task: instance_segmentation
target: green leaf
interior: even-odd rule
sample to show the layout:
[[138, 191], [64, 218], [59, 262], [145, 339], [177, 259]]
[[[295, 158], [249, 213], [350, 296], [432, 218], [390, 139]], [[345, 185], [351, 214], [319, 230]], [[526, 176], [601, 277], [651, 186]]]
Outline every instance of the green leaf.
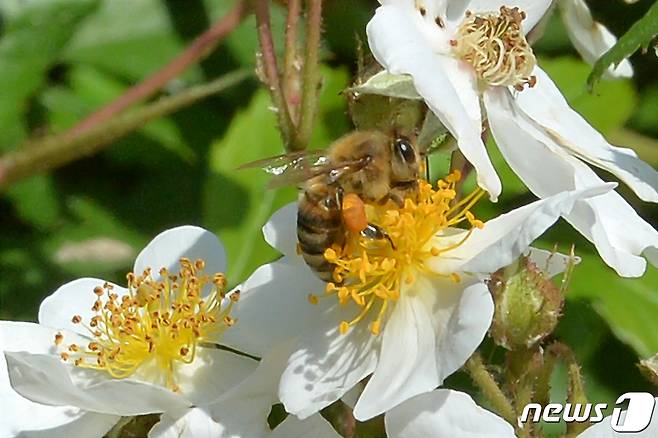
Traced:
[[[73, 64], [82, 63], [92, 65], [100, 70], [136, 82], [160, 69], [181, 53], [193, 38], [201, 34], [216, 20], [220, 19], [231, 10], [236, 0], [206, 0], [202, 2], [191, 2], [189, 7], [183, 8], [172, 3], [156, 0], [113, 0], [103, 2], [97, 12], [87, 20], [74, 39], [65, 54], [65, 60]], [[220, 49], [209, 56], [216, 59], [212, 67], [221, 66], [220, 72], [255, 64], [258, 44], [254, 18], [250, 17], [221, 42]], [[194, 65], [168, 85], [175, 89], [183, 85], [201, 81], [206, 72], [206, 66]], [[285, 24], [285, 15], [282, 7], [273, 5], [271, 13], [274, 41], [282, 41]], [[177, 26], [185, 22], [184, 36]], [[208, 18], [193, 15], [207, 13]]]
[[353, 87], [352, 91], [365, 94], [372, 94], [396, 98], [418, 100], [423, 100], [416, 90], [411, 76], [405, 75], [394, 75], [386, 71], [382, 71], [370, 77], [365, 83]]
[[7, 192], [7, 196], [12, 202], [17, 215], [22, 220], [38, 229], [45, 230], [55, 225], [61, 213], [61, 208], [56, 189], [54, 185], [53, 180], [50, 176], [42, 175], [36, 175], [36, 176], [20, 182], [12, 186]]
[[619, 277], [616, 273], [606, 266], [596, 254], [581, 254], [583, 261], [575, 270], [570, 292], [567, 298], [571, 299], [586, 298], [591, 300], [594, 307], [610, 326], [613, 332], [618, 338], [632, 347], [640, 356], [645, 357], [658, 351], [658, 333], [655, 329], [658, 312], [658, 269], [650, 266], [643, 277], [636, 279], [627, 279]]
[[588, 85], [591, 89], [596, 82], [601, 78], [610, 65], [617, 65], [624, 59], [630, 56], [641, 47], [647, 47], [658, 33], [658, 2], [654, 2], [652, 6], [642, 18], [633, 24], [629, 30], [620, 38], [617, 43], [600, 58], [595, 64], [587, 80]]
[[[158, 0], [113, 0], [103, 2], [97, 12], [87, 20], [73, 39], [64, 56], [66, 61], [73, 64], [82, 63], [92, 65], [99, 69], [133, 81], [138, 81], [162, 67], [183, 50], [184, 45], [175, 31], [167, 13], [166, 4]], [[201, 73], [197, 65], [182, 76], [183, 80], [200, 80]]]
[[16, 145], [26, 138], [27, 132], [23, 117], [28, 100], [43, 83], [48, 70], [59, 58], [61, 52], [77, 29], [78, 25], [98, 4], [99, 0], [36, 0], [20, 2], [13, 0], [4, 2], [0, 8], [6, 21], [4, 34], [0, 40], [0, 122], [0, 150], [6, 150]]

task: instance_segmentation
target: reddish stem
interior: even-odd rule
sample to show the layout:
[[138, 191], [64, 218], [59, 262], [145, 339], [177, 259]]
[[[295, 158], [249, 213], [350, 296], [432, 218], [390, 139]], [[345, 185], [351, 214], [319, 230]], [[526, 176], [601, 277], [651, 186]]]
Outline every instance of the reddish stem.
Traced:
[[233, 31], [242, 21], [247, 14], [248, 10], [247, 2], [240, 0], [230, 12], [219, 20], [205, 32], [195, 39], [187, 49], [163, 68], [129, 89], [115, 100], [90, 115], [77, 124], [66, 133], [67, 136], [75, 137], [95, 126], [111, 119], [136, 103], [153, 95], [170, 81], [179, 75], [189, 67], [208, 55], [224, 37]]
[[272, 35], [270, 17], [269, 0], [254, 0], [254, 9], [257, 22], [257, 28], [261, 51], [261, 58], [265, 82], [269, 89], [271, 94], [278, 118], [278, 123], [284, 143], [287, 149], [290, 147], [290, 143], [294, 130], [288, 107], [284, 98]]

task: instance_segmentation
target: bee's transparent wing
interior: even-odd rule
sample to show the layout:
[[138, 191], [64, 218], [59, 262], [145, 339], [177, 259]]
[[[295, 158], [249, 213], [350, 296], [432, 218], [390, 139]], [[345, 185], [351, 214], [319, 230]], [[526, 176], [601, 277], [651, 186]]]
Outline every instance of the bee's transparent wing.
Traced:
[[276, 188], [300, 184], [316, 176], [324, 174], [328, 174], [330, 179], [336, 179], [346, 171], [354, 168], [358, 168], [362, 167], [361, 160], [337, 163], [331, 163], [327, 156], [325, 150], [315, 150], [311, 151], [294, 152], [264, 159], [248, 163], [239, 167], [239, 169], [260, 168], [274, 176], [267, 187], [272, 188]]

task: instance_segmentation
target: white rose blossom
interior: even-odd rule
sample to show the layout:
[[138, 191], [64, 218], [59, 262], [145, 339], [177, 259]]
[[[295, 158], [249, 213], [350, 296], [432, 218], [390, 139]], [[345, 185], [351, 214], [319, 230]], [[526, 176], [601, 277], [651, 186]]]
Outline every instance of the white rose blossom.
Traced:
[[[643, 201], [658, 202], [658, 172], [637, 157], [635, 151], [610, 145], [601, 135], [570, 107], [553, 82], [539, 66], [525, 36], [544, 15], [551, 2], [547, 0], [469, 1], [447, 0], [383, 0], [367, 27], [369, 45], [377, 61], [393, 74], [411, 76], [417, 92], [456, 139], [460, 150], [476, 170], [478, 183], [495, 200], [501, 192], [501, 183], [488, 156], [482, 137], [483, 120], [487, 120], [500, 151], [511, 167], [535, 195], [545, 199], [558, 193], [601, 184], [601, 180], [586, 162], [613, 174], [629, 186]], [[620, 196], [613, 191], [603, 196], [579, 200], [574, 209], [564, 215], [565, 219], [595, 245], [605, 262], [625, 277], [641, 276], [646, 268], [646, 259], [658, 266], [658, 233]]]
[[[369, 220], [381, 227], [390, 239], [374, 240], [351, 234], [344, 246], [325, 250], [325, 257], [337, 266], [334, 272], [337, 283], [324, 283], [316, 277], [296, 251], [296, 203], [276, 212], [263, 229], [266, 241], [284, 255], [280, 260], [260, 267], [243, 285], [240, 305], [235, 316], [246, 323], [225, 335], [225, 341], [230, 345], [234, 334], [253, 343], [241, 346], [252, 354], [265, 355], [274, 346], [287, 341], [290, 347], [279, 389], [279, 397], [287, 411], [303, 419], [341, 398], [367, 376], [372, 375], [355, 405], [354, 418], [363, 421], [383, 413], [409, 398], [434, 389], [448, 376], [460, 368], [481, 342], [491, 323], [494, 303], [482, 276], [510, 263], [527, 249], [528, 245], [580, 199], [610, 191], [610, 185], [590, 190], [563, 193], [528, 205], [483, 223], [473, 217], [470, 208], [484, 192], [479, 189], [456, 204], [451, 204], [458, 175], [452, 174], [435, 189], [422, 182], [418, 201], [407, 200], [401, 209], [373, 205]], [[457, 223], [470, 223], [470, 229], [456, 228]], [[248, 305], [253, 300], [260, 305]]]
[[[223, 333], [236, 323], [230, 315], [239, 293], [224, 293], [226, 260], [224, 248], [215, 235], [201, 228], [186, 226], [166, 231], [156, 237], [138, 256], [126, 288], [97, 279], [84, 278], [65, 284], [42, 302], [39, 312], [39, 324], [0, 322], [0, 339], [7, 366], [1, 375], [3, 405], [2, 436], [72, 436], [103, 436], [121, 417], [165, 413], [150, 433], [151, 437], [186, 436], [256, 437], [270, 435], [266, 420], [276, 395], [276, 386], [282, 369], [237, 353], [216, 348]], [[333, 433], [333, 429], [322, 419], [312, 418], [309, 423], [289, 421], [281, 425], [292, 436], [305, 436], [303, 431], [316, 426]]]

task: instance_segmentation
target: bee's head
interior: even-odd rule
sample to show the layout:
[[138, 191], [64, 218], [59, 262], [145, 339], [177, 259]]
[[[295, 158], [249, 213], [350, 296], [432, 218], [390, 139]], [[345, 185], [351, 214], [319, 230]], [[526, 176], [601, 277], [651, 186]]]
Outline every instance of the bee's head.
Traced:
[[412, 143], [408, 139], [403, 137], [399, 137], [391, 143], [391, 169], [392, 173], [391, 176], [393, 181], [412, 181], [418, 179], [421, 160], [419, 153]]

